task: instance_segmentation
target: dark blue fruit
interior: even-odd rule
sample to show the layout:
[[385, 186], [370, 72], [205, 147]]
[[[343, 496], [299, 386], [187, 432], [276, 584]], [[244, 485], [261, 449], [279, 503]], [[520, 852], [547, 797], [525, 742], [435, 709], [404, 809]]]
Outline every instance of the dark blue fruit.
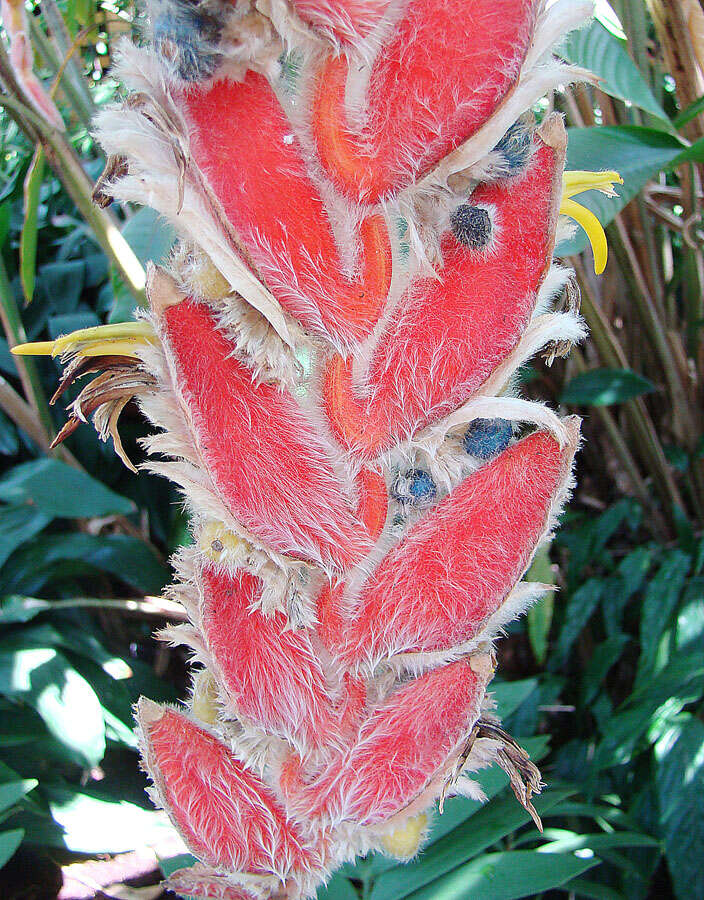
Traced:
[[420, 507], [429, 505], [436, 498], [437, 488], [432, 478], [425, 470], [413, 468], [406, 471], [397, 477], [392, 487], [392, 495], [399, 503]]
[[491, 219], [487, 208], [465, 204], [461, 204], [450, 214], [450, 223], [453, 234], [459, 242], [472, 249], [481, 249], [487, 247], [491, 241], [492, 231]]
[[506, 449], [510, 444], [513, 434], [511, 422], [505, 419], [495, 418], [497, 419], [477, 419], [471, 423], [462, 440], [463, 447], [467, 453], [480, 459], [485, 460], [489, 459]]
[[516, 122], [509, 128], [494, 149], [503, 155], [506, 165], [510, 174], [514, 174], [526, 166], [532, 145], [532, 137], [530, 129], [520, 122]]
[[169, 66], [175, 75], [183, 81], [196, 82], [207, 79], [212, 76], [220, 61], [220, 54], [215, 49], [222, 26], [215, 17], [206, 13], [194, 3], [170, 1], [158, 5], [153, 18], [153, 43], [156, 50]]

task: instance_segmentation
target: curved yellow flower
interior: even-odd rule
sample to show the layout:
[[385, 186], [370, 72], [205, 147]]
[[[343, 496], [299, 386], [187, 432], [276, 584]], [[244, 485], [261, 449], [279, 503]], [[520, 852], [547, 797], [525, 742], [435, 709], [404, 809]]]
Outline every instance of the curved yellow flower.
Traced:
[[111, 355], [138, 358], [137, 347], [158, 343], [158, 339], [152, 325], [148, 321], [141, 320], [136, 322], [129, 322], [98, 326], [78, 330], [50, 341], [35, 342], [18, 345], [11, 349], [14, 355], [45, 355], [65, 357], [77, 356], [81, 357]]
[[563, 173], [563, 194], [559, 212], [575, 220], [586, 232], [593, 250], [595, 271], [598, 276], [605, 270], [608, 257], [608, 246], [603, 226], [594, 213], [571, 198], [576, 195], [589, 190], [597, 190], [609, 197], [618, 197], [613, 185], [623, 183], [621, 176], [615, 171], [594, 172], [578, 170]]

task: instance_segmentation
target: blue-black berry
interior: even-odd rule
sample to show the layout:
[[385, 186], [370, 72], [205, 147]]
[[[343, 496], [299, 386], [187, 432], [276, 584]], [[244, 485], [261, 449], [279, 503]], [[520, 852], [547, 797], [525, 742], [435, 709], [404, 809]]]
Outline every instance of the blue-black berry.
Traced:
[[494, 151], [499, 151], [504, 157], [506, 165], [510, 174], [514, 174], [525, 167], [528, 161], [532, 144], [532, 136], [530, 131], [522, 122], [516, 122], [507, 131], [496, 146]]
[[469, 204], [461, 204], [450, 214], [450, 226], [455, 237], [459, 242], [472, 249], [483, 249], [490, 244], [492, 236], [492, 226], [490, 214], [486, 208]]
[[212, 76], [221, 59], [220, 55], [215, 49], [221, 29], [221, 24], [214, 16], [209, 14], [195, 4], [169, 0], [170, 2], [159, 4], [153, 17], [153, 43], [156, 50], [178, 77], [183, 81], [196, 82], [207, 79]]
[[497, 419], [477, 419], [471, 423], [462, 440], [463, 447], [467, 453], [482, 460], [489, 459], [506, 449], [510, 444], [513, 434], [511, 422], [505, 419], [495, 418]]
[[436, 485], [429, 473], [421, 469], [414, 468], [398, 475], [392, 486], [392, 496], [400, 503], [418, 507], [423, 507], [431, 504], [435, 498], [437, 493]]

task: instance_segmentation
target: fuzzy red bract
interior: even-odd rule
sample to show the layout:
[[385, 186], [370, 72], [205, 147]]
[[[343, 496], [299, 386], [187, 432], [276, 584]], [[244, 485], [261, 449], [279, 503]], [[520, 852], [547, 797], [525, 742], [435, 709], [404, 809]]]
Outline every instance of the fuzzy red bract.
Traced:
[[364, 530], [353, 514], [330, 457], [319, 435], [291, 395], [270, 384], [254, 385], [251, 371], [232, 356], [232, 346], [218, 329], [206, 304], [185, 301], [165, 311], [165, 340], [174, 359], [177, 380], [200, 449], [215, 484], [235, 516], [246, 528], [276, 550], [344, 569], [361, 557], [369, 545]]
[[416, 279], [390, 317], [376, 343], [364, 379], [364, 398], [355, 390], [349, 365], [334, 357], [326, 376], [326, 407], [337, 436], [350, 448], [372, 457], [466, 402], [516, 345], [532, 313], [551, 259], [565, 153], [539, 140], [526, 173], [494, 185], [479, 187], [471, 197], [471, 206], [491, 211], [493, 239], [489, 248], [473, 249], [460, 243], [450, 229], [444, 233], [441, 243], [443, 265], [438, 278]]
[[264, 730], [279, 735], [304, 746], [317, 747], [333, 740], [338, 731], [339, 719], [333, 715], [332, 699], [328, 692], [322, 665], [307, 631], [287, 629], [287, 617], [280, 612], [268, 618], [254, 608], [261, 594], [261, 580], [241, 570], [232, 576], [207, 564], [202, 572], [203, 594], [201, 609], [203, 635], [221, 679], [237, 713]]
[[270, 790], [215, 737], [176, 710], [143, 705], [141, 718], [145, 757], [163, 801], [193, 852], [210, 865], [232, 871], [242, 869], [249, 872], [278, 874], [295, 867], [309, 867], [319, 862], [285, 814]]
[[353, 610], [339, 650], [348, 663], [374, 665], [382, 658], [401, 652], [426, 652], [450, 648], [476, 636], [522, 574], [545, 527], [556, 494], [571, 464], [575, 444], [562, 447], [547, 433], [537, 432], [511, 447], [458, 486], [413, 528], [401, 543], [389, 552], [362, 590], [358, 609]]
[[391, 0], [292, 0], [292, 6], [303, 20], [319, 30], [332, 35], [340, 41], [353, 43], [367, 36], [378, 23], [391, 4]]
[[229, 219], [267, 283], [283, 307], [309, 327], [347, 345], [367, 336], [383, 309], [391, 278], [390, 247], [383, 217], [375, 212], [356, 224], [352, 216], [340, 226], [348, 232], [347, 251], [350, 257], [344, 260], [336, 242], [329, 211], [318, 188], [311, 178], [296, 134], [264, 76], [249, 72], [243, 83], [221, 80], [207, 88], [194, 88], [183, 94], [183, 104], [194, 130], [194, 156], [208, 178]]
[[376, 710], [363, 725], [351, 749], [331, 761], [317, 776], [301, 786], [301, 796], [294, 802], [309, 814], [332, 822], [355, 821], [362, 825], [372, 825], [394, 816], [419, 795], [431, 779], [439, 773], [454, 748], [466, 735], [477, 718], [486, 680], [473, 669], [471, 661], [462, 660], [421, 676], [395, 693]]
[[382, 46], [374, 63], [360, 116], [364, 123], [357, 133], [345, 114], [345, 91], [349, 69], [344, 58], [332, 59], [320, 73], [313, 124], [322, 163], [337, 187], [356, 199], [372, 204], [425, 172], [474, 133], [485, 123], [515, 84], [530, 43], [538, 4], [531, 0], [409, 0], [390, 41]]

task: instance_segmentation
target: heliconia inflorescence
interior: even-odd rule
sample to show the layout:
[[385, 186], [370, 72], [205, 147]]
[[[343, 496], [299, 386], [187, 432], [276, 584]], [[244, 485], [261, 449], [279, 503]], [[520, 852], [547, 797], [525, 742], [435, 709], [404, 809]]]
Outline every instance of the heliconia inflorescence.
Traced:
[[554, 42], [591, 15], [590, 2], [530, 0], [152, 0], [148, 42], [123, 46], [117, 72], [128, 90], [122, 105], [100, 113], [96, 130], [109, 159], [94, 198], [150, 204], [176, 227], [181, 237], [166, 268], [149, 267], [147, 288], [150, 310], [131, 323], [89, 329], [19, 352], [52, 352], [68, 364], [56, 397], [82, 376], [98, 374], [74, 399], [60, 441], [90, 415], [129, 466], [116, 427], [121, 410], [134, 397], [157, 430], [145, 447], [161, 459], [148, 465], [180, 485], [191, 515], [194, 543], [177, 554], [170, 596], [184, 605], [189, 622], [163, 630], [160, 637], [191, 650], [193, 693], [181, 709], [141, 700], [137, 712], [144, 766], [153, 782], [153, 794], [201, 863], [172, 875], [168, 886], [189, 896], [233, 900], [310, 897], [340, 864], [373, 850], [408, 859], [421, 848], [434, 805], [451, 795], [482, 796], [470, 773], [495, 762], [507, 770], [518, 799], [538, 821], [530, 797], [542, 787], [537, 769], [497, 722], [488, 688], [495, 669], [493, 642], [504, 626], [540, 597], [546, 586], [521, 581], [537, 549], [550, 535], [570, 488], [580, 423], [518, 396], [516, 372], [538, 352], [551, 361], [585, 336], [572, 271], [553, 261], [554, 245], [579, 221], [591, 235], [598, 272], [607, 260], [601, 225], [571, 197], [592, 188], [612, 195], [617, 173], [564, 172], [567, 137], [561, 116], [549, 113], [538, 125], [529, 110], [554, 85], [590, 76], [553, 58]]

